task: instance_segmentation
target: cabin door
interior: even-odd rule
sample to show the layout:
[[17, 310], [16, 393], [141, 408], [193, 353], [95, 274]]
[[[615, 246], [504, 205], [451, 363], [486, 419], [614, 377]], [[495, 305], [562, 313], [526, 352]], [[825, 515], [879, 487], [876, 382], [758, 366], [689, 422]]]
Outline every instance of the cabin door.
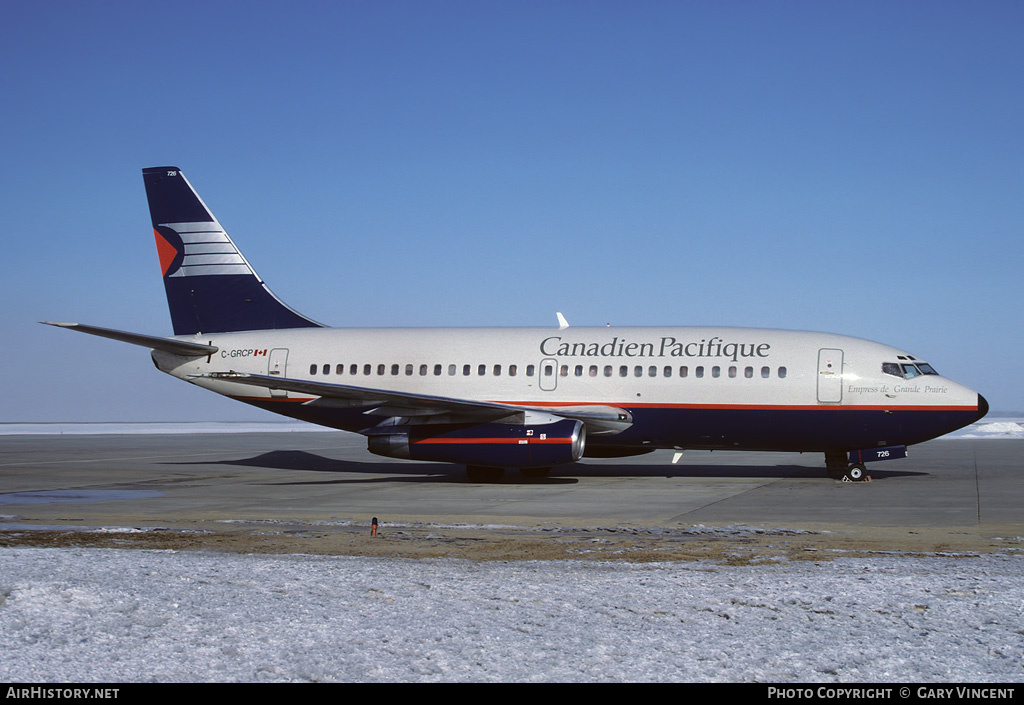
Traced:
[[[271, 350], [268, 362], [268, 376], [286, 377], [286, 367], [287, 363], [288, 349], [280, 348]], [[270, 392], [272, 398], [287, 398], [287, 391], [283, 390], [271, 389]]]
[[842, 402], [843, 382], [843, 351], [839, 349], [820, 349], [818, 359], [817, 392], [817, 398], [820, 403], [838, 403]]

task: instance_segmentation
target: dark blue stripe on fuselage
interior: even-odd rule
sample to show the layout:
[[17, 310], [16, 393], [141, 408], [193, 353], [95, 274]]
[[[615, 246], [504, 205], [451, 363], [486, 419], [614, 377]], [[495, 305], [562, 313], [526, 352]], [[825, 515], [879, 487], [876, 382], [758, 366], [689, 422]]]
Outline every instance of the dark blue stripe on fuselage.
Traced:
[[[635, 419], [632, 427], [606, 441], [614, 445], [634, 445], [647, 444], [663, 447], [676, 446], [697, 449], [724, 449], [798, 451], [848, 450], [889, 445], [911, 445], [932, 439], [972, 423], [978, 414], [973, 410], [885, 410], [826, 407], [819, 409], [697, 409], [647, 408], [629, 409]], [[603, 438], [591, 438], [590, 442], [602, 442]]]
[[[694, 449], [787, 451], [804, 452], [845, 451], [887, 445], [911, 445], [932, 439], [968, 425], [977, 419], [978, 412], [969, 408], [962, 410], [870, 410], [829, 407], [818, 409], [718, 409], [641, 407], [630, 410], [635, 424], [624, 432], [613, 436], [588, 436], [587, 445], [631, 446], [653, 448], [677, 447]], [[364, 415], [368, 409], [320, 408], [287, 401], [276, 401], [247, 398], [241, 400], [272, 412], [320, 425], [350, 431], [361, 431], [385, 419]]]

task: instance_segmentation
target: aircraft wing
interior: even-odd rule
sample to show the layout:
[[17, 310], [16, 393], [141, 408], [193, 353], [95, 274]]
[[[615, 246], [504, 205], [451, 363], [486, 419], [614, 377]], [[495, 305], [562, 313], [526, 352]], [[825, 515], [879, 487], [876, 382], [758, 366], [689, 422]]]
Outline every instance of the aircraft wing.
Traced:
[[588, 432], [596, 435], [617, 433], [632, 425], [632, 416], [628, 411], [614, 407], [598, 405], [543, 407], [488, 401], [481, 401], [355, 386], [248, 373], [226, 372], [198, 375], [194, 376], [266, 388], [290, 391], [320, 397], [309, 403], [317, 405], [329, 405], [334, 402], [344, 405], [373, 407], [364, 413], [397, 417], [419, 417], [419, 421], [429, 423], [435, 416], [437, 422], [457, 422], [486, 423], [529, 413], [576, 419], [588, 424]]

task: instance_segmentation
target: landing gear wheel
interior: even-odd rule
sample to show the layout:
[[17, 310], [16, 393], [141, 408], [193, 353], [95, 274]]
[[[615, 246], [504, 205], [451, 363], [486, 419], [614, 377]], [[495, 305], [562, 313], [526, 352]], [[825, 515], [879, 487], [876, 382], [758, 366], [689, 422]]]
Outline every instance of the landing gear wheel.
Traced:
[[501, 478], [504, 472], [504, 468], [499, 468], [483, 466], [467, 466], [467, 477], [471, 482], [488, 483], [498, 482]]
[[539, 478], [546, 477], [550, 471], [550, 467], [540, 467], [538, 468], [520, 468], [520, 471], [523, 476], [527, 478]]
[[843, 477], [843, 481], [848, 482], [860, 482], [865, 480], [866, 476], [866, 469], [865, 465], [861, 463], [852, 464], [847, 468]]
[[836, 480], [845, 480], [848, 468], [848, 462], [846, 452], [838, 452], [830, 451], [825, 453], [826, 473], [829, 478]]

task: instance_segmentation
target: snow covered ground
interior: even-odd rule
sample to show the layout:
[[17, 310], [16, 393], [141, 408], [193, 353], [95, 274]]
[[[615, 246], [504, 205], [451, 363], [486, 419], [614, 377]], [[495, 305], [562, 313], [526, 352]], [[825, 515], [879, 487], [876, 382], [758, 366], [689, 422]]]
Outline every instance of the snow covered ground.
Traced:
[[831, 561], [767, 561], [759, 565], [727, 566], [713, 563], [481, 562], [283, 555], [261, 556], [128, 550], [0, 548], [0, 682], [273, 681], [571, 681], [864, 682], [1020, 682], [1024, 676], [1024, 556], [1011, 554], [978, 556], [841, 558]]
[[986, 419], [942, 437], [948, 439], [1024, 439], [1024, 418], [1016, 417], [996, 417], [986, 417]]
[[[996, 555], [915, 557], [888, 555], [815, 561], [768, 560], [743, 567], [704, 562], [630, 564], [582, 561], [484, 562], [292, 555], [278, 556], [132, 550], [0, 548], [0, 682], [345, 681], [541, 681], [890, 682], [1020, 682], [1024, 677], [1024, 555], [1011, 549]], [[1, 424], [0, 433], [176, 433], [316, 430], [305, 423], [268, 424]], [[1024, 438], [1024, 419], [996, 417], [959, 431], [946, 438]]]

